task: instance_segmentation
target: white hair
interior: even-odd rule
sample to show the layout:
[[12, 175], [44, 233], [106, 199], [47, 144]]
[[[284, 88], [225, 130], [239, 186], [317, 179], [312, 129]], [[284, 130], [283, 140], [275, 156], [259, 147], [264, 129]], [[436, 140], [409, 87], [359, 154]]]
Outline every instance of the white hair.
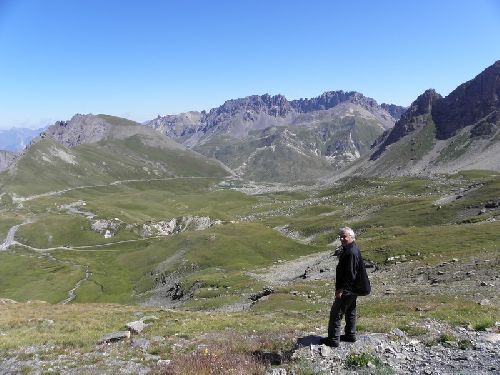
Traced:
[[355, 234], [352, 228], [348, 227], [342, 227], [344, 228], [340, 228], [339, 232], [340, 234], [345, 233], [349, 235], [354, 241], [355, 237]]

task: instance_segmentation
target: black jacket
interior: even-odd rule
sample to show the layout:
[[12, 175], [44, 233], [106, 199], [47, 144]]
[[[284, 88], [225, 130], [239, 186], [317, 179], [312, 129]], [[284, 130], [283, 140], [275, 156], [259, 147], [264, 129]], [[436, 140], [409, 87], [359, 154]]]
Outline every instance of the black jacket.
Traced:
[[354, 241], [351, 244], [344, 247], [343, 248], [339, 256], [339, 262], [336, 268], [336, 290], [343, 289], [341, 290], [353, 292], [355, 291], [355, 282], [359, 269], [359, 265], [361, 258], [360, 251], [358, 247]]

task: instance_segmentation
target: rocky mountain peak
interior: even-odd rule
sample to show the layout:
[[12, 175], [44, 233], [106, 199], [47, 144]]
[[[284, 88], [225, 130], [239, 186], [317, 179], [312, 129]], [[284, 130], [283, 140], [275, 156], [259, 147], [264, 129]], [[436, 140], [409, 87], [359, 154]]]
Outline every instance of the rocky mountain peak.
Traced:
[[428, 89], [415, 100], [401, 117], [400, 122], [405, 123], [417, 116], [425, 115], [426, 114], [430, 114], [435, 103], [442, 99], [442, 96], [433, 89]]
[[417, 120], [423, 116], [430, 116], [433, 106], [442, 99], [442, 96], [433, 89], [428, 89], [415, 100], [406, 111], [402, 114], [400, 119], [396, 123], [385, 140], [374, 153], [371, 157], [372, 161], [376, 159], [385, 151], [386, 147], [396, 142], [406, 135], [414, 131], [419, 126], [424, 126], [425, 122]]
[[406, 108], [399, 106], [386, 104], [385, 107], [378, 104], [376, 100], [365, 96], [359, 92], [353, 91], [347, 92], [341, 90], [337, 91], [328, 91], [315, 98], [294, 100], [290, 102], [291, 106], [299, 113], [309, 113], [311, 112], [330, 109], [342, 103], [350, 103], [358, 105], [379, 117], [379, 118], [387, 120], [393, 123], [397, 121]]
[[58, 121], [45, 130], [45, 134], [55, 140], [59, 143], [67, 147], [74, 147], [86, 143], [92, 143], [97, 142], [105, 137], [109, 129], [110, 124], [98, 116], [90, 114], [83, 115], [81, 114], [76, 114], [68, 121]]
[[162, 116], [158, 115], [156, 119], [146, 122], [145, 124], [166, 135], [169, 137], [176, 139], [192, 134], [201, 126], [201, 122], [206, 116], [206, 112], [188, 111], [190, 112], [181, 113], [177, 115], [168, 115]]
[[365, 99], [369, 106], [376, 105], [376, 101], [372, 99], [364, 97], [362, 94], [353, 91], [349, 92], [345, 92], [342, 90], [337, 91], [328, 91], [315, 98], [295, 100], [291, 102], [292, 106], [299, 112], [306, 113], [319, 110], [326, 110], [334, 107], [343, 102], [350, 101], [357, 104], [365, 104]]
[[451, 137], [459, 130], [466, 126], [474, 124], [481, 119], [487, 116], [499, 117], [494, 114], [500, 112], [500, 59], [473, 79], [459, 86], [443, 99], [433, 106], [432, 115], [437, 127], [437, 134], [439, 138], [444, 139]]
[[243, 98], [228, 100], [223, 105], [213, 109], [211, 109], [207, 116], [208, 122], [215, 117], [226, 116], [233, 116], [240, 112], [251, 111], [258, 113], [264, 113], [276, 117], [285, 117], [292, 109], [287, 99], [282, 95], [270, 96], [268, 93], [263, 95], [254, 95]]

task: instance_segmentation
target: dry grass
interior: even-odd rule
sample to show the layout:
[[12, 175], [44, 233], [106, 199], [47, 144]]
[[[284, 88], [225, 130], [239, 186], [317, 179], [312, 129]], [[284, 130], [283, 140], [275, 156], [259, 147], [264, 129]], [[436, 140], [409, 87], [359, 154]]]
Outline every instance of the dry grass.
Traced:
[[95, 345], [98, 339], [105, 334], [121, 329], [126, 322], [137, 319], [132, 313], [145, 310], [135, 306], [104, 304], [88, 304], [54, 305], [39, 301], [28, 303], [0, 304], [0, 348], [12, 348], [50, 343], [64, 345], [72, 347], [89, 347]]
[[158, 368], [153, 374], [159, 374], [172, 375], [176, 374], [189, 375], [204, 375], [227, 374], [239, 375], [254, 374], [265, 374], [266, 366], [255, 357], [250, 354], [233, 352], [230, 347], [213, 346], [198, 349], [194, 352], [186, 354], [184, 353], [174, 354], [170, 363], [163, 367]]

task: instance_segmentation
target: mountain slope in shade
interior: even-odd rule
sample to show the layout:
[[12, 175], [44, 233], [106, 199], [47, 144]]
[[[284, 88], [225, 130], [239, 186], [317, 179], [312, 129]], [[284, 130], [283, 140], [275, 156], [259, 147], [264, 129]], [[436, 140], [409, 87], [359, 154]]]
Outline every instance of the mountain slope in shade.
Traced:
[[140, 179], [157, 179], [175, 177], [221, 177], [229, 174], [218, 161], [211, 160], [190, 150], [153, 130], [125, 119], [108, 116], [78, 115], [68, 122], [59, 122], [47, 129], [46, 133], [32, 144], [0, 178], [4, 190], [20, 195], [37, 194], [79, 186], [107, 184], [117, 181]]
[[370, 156], [371, 162], [360, 163], [357, 173], [376, 175], [396, 175], [420, 173], [445, 173], [468, 169], [484, 169], [500, 171], [500, 61], [498, 61], [473, 79], [461, 85], [447, 96], [443, 98], [433, 90], [428, 90], [418, 98], [402, 116], [395, 126], [377, 146]]
[[[473, 79], [459, 86], [443, 99], [436, 102], [432, 108], [432, 115], [437, 127], [437, 134], [440, 139], [445, 139], [454, 135], [466, 126], [474, 125], [483, 120], [491, 124], [490, 128], [498, 123], [500, 116], [500, 59]], [[490, 134], [494, 131], [491, 128]]]

